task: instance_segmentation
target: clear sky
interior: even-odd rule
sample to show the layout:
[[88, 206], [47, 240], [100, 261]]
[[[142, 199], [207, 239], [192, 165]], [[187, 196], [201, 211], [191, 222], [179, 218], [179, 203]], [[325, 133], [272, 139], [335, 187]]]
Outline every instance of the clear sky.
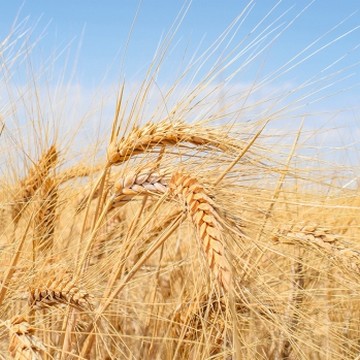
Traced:
[[[46, 58], [58, 53], [69, 45], [68, 49], [58, 62], [58, 71], [68, 62], [68, 74], [75, 74], [71, 80], [85, 90], [101, 84], [108, 85], [118, 84], [122, 77], [135, 82], [143, 76], [161, 39], [171, 26], [185, 1], [175, 0], [82, 0], [63, 0], [59, 1], [39, 0], [0, 1], [0, 38], [5, 38], [18, 14], [18, 22], [28, 17], [27, 26], [33, 29], [33, 40], [41, 34], [41, 39], [32, 53], [35, 69]], [[325, 89], [324, 94], [339, 92], [336, 96], [326, 102], [325, 107], [329, 111], [346, 108], [352, 121], [353, 138], [360, 136], [359, 86], [360, 80], [360, 25], [360, 0], [317, 0], [313, 2], [306, 0], [257, 0], [252, 3], [250, 12], [239, 21], [240, 26], [227, 51], [239, 44], [238, 53], [261, 34], [264, 38], [255, 49], [261, 55], [242, 71], [236, 79], [239, 84], [251, 84], [260, 74], [260, 78], [278, 69], [299, 52], [306, 49], [299, 58], [308, 59], [293, 68], [294, 61], [284, 68], [282, 77], [276, 79], [268, 85], [277, 88], [297, 85], [313, 77], [318, 78], [346, 69], [344, 73], [345, 80], [340, 72], [332, 79], [332, 89]], [[163, 79], [174, 80], [181, 63], [189, 61], [196, 50], [203, 51], [212, 44], [249, 2], [245, 0], [193, 0], [174, 38], [167, 62], [163, 67]], [[125, 67], [121, 70], [120, 64], [131, 26], [136, 18], [125, 59]], [[224, 73], [225, 77], [244, 63], [245, 58], [241, 58]], [[214, 58], [204, 65], [204, 72], [213, 65]], [[311, 48], [306, 47], [317, 39], [320, 39]], [[274, 6], [271, 15], [265, 18]], [[286, 28], [277, 39], [277, 34]], [[310, 4], [298, 18], [296, 17]]]
[[[98, 82], [109, 68], [110, 70], [109, 80], [113, 80], [119, 66], [119, 53], [123, 48], [138, 7], [139, 12], [130, 42], [125, 71], [127, 76], [131, 76], [148, 64], [162, 35], [169, 29], [184, 2], [173, 0], [145, 0], [141, 2], [134, 0], [70, 0], [55, 1], [41, 0], [13, 0], [0, 2], [0, 35], [4, 36], [9, 30], [17, 14], [21, 20], [29, 15], [29, 24], [36, 24], [39, 33], [46, 27], [45, 35], [39, 46], [42, 54], [48, 54], [74, 40], [72, 47], [75, 53], [79, 43], [80, 47], [77, 75], [79, 81], [90, 84]], [[269, 67], [275, 66], [303, 48], [318, 36], [324, 33], [344, 19], [357, 11], [344, 25], [327, 37], [327, 41], [360, 24], [360, 0], [317, 0], [310, 7], [281, 37], [274, 46], [266, 62]], [[194, 0], [177, 34], [177, 39], [181, 39], [180, 49], [196, 49], [201, 40], [203, 48], [212, 43], [218, 36], [242, 10], [247, 1], [241, 0]], [[298, 71], [298, 76], [319, 64], [326, 58], [335, 58], [351, 50], [360, 40], [360, 30], [342, 40]], [[277, 1], [269, 0], [258, 0], [242, 27], [238, 37], [245, 36], [255, 24], [260, 21]], [[289, 13], [284, 16], [284, 21], [291, 21], [310, 1], [300, 0], [284, 0], [274, 13], [278, 15], [289, 9]], [[360, 79], [359, 73], [356, 79]]]

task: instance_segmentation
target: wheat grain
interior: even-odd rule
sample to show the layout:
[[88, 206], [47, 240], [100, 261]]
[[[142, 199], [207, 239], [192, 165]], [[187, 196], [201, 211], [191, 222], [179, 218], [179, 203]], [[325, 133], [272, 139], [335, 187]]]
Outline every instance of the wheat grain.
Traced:
[[117, 182], [112, 199], [112, 208], [117, 207], [137, 195], [152, 194], [164, 194], [168, 192], [173, 195], [181, 197], [185, 202], [192, 221], [194, 223], [210, 268], [225, 289], [229, 288], [231, 280], [231, 270], [230, 265], [225, 256], [224, 240], [222, 235], [223, 229], [220, 223], [220, 217], [215, 208], [215, 204], [207, 194], [204, 187], [193, 177], [185, 173], [179, 172], [174, 173], [169, 182], [164, 174], [147, 169], [139, 172], [133, 171], [126, 176], [122, 178]]
[[167, 192], [167, 181], [166, 174], [149, 168], [136, 171], [131, 171], [124, 176], [117, 180], [115, 184], [113, 189], [112, 204], [112, 208], [118, 207], [124, 204], [130, 200], [136, 195], [157, 194], [163, 194]]
[[67, 182], [74, 179], [91, 176], [92, 175], [98, 172], [104, 168], [104, 164], [100, 164], [92, 166], [88, 166], [81, 164], [77, 164], [72, 167], [65, 170], [59, 174], [56, 178], [57, 181], [59, 185]]
[[341, 236], [333, 233], [331, 229], [311, 224], [302, 225], [301, 223], [295, 226], [286, 226], [278, 231], [273, 238], [276, 242], [290, 244], [294, 244], [311, 247], [319, 250], [323, 253], [325, 253], [331, 258], [336, 259], [348, 269], [352, 272], [354, 271], [360, 274], [360, 252], [346, 247], [340, 243]]

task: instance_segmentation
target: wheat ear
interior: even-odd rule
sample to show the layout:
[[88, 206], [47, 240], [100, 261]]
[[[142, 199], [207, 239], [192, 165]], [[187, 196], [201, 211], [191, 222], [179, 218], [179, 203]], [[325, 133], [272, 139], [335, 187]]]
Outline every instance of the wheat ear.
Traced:
[[29, 292], [28, 303], [30, 307], [36, 310], [46, 309], [48, 307], [66, 304], [81, 310], [92, 309], [93, 307], [91, 295], [76, 285], [71, 275], [72, 274], [65, 274], [61, 273], [50, 278], [46, 284], [42, 286], [30, 287]]
[[227, 151], [232, 147], [226, 143], [231, 143], [230, 138], [228, 142], [224, 141], [226, 136], [218, 131], [210, 128], [206, 128], [196, 124], [189, 125], [181, 121], [172, 122], [164, 120], [157, 123], [147, 123], [143, 128], [135, 128], [126, 136], [119, 141], [113, 141], [108, 148], [108, 163], [111, 165], [117, 165], [123, 163], [133, 156], [139, 154], [149, 151], [158, 146], [163, 146], [168, 145], [173, 146], [182, 143], [189, 143], [198, 146], [206, 146], [223, 151]]
[[277, 242], [295, 245], [294, 244], [306, 246], [318, 249], [323, 253], [327, 253], [332, 258], [337, 260], [346, 268], [353, 272], [360, 273], [360, 252], [346, 247], [339, 243], [340, 237], [333, 233], [330, 229], [312, 224], [305, 225], [289, 226], [280, 229], [273, 239]]
[[37, 164], [32, 168], [30, 170], [28, 175], [25, 179], [20, 182], [20, 191], [16, 195], [14, 199], [14, 203], [12, 209], [12, 215], [15, 222], [18, 222], [21, 212], [28, 203], [42, 183], [47, 176], [51, 168], [55, 166], [57, 159], [58, 155], [54, 145], [49, 148], [49, 149], [41, 158]]
[[43, 359], [42, 354], [47, 350], [41, 340], [34, 336], [34, 329], [30, 325], [25, 317], [21, 316], [17, 316], [6, 322], [6, 323], [10, 330], [10, 341], [8, 349], [10, 354], [13, 359], [20, 360], [39, 360]]
[[40, 200], [38, 203], [39, 208], [36, 212], [34, 220], [35, 226], [35, 231], [34, 235], [36, 250], [45, 251], [49, 250], [53, 245], [53, 239], [55, 227], [56, 213], [56, 207], [58, 199], [58, 185], [54, 179], [49, 178], [44, 181], [42, 188], [41, 186], [40, 195]]
[[206, 256], [209, 267], [225, 290], [229, 290], [231, 282], [231, 266], [225, 255], [225, 247], [223, 235], [223, 228], [220, 222], [221, 219], [216, 209], [213, 201], [207, 194], [204, 188], [196, 178], [184, 172], [176, 172], [171, 178], [169, 185], [170, 192], [180, 198], [186, 205], [187, 210], [195, 226], [204, 252]]

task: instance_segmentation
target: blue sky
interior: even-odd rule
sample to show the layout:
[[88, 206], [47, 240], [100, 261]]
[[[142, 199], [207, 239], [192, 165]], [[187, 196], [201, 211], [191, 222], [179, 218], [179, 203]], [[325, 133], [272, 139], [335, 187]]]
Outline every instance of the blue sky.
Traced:
[[[72, 41], [71, 49], [75, 58], [77, 46], [81, 46], [76, 74], [79, 81], [86, 84], [97, 84], [108, 69], [110, 71], [107, 81], [112, 81], [119, 75], [119, 54], [123, 48], [138, 7], [139, 11], [126, 58], [125, 76], [133, 76], [147, 66], [161, 37], [170, 27], [184, 2], [164, 0], [143, 0], [142, 2], [125, 0], [50, 1], [46, 0], [0, 1], [0, 35], [4, 36], [8, 31], [16, 15], [20, 11], [20, 20], [30, 15], [29, 24], [34, 24], [38, 21], [36, 32], [41, 32], [46, 26], [46, 32], [37, 50], [43, 56], [59, 49]], [[324, 33], [352, 13], [360, 10], [360, 2], [356, 0], [337, 1], [331, 0], [317, 0], [310, 7], [277, 41], [266, 60], [266, 67], [275, 67], [300, 50], [318, 36]], [[180, 39], [177, 55], [196, 48], [201, 41], [204, 49], [215, 40], [218, 36], [242, 10], [246, 1], [234, 0], [194, 0], [176, 36], [176, 40]], [[360, 38], [360, 32], [356, 31], [297, 70], [296, 76], [301, 77], [326, 63], [327, 59], [341, 55], [356, 46]], [[262, 1], [258, 0], [239, 33], [239, 39], [247, 33], [277, 2], [272, 0]], [[310, 1], [285, 0], [279, 6], [275, 14], [279, 14], [289, 8], [289, 13], [284, 16], [284, 21], [291, 21]], [[360, 24], [360, 12], [347, 20], [345, 24], [326, 38], [326, 42]], [[359, 52], [351, 60], [359, 59]]]
[[[209, 59], [199, 72], [199, 80], [211, 68], [219, 54], [223, 57], [234, 49], [233, 57], [250, 45], [263, 32], [264, 39], [253, 49], [257, 57], [245, 66], [251, 50], [238, 59], [214, 81], [220, 83], [239, 68], [244, 67], [226, 87], [233, 86], [236, 91], [246, 93], [246, 89], [279, 71], [280, 77], [275, 75], [252, 99], [255, 103], [261, 97], [267, 99], [284, 90], [286, 103], [304, 95], [311, 94], [303, 100], [300, 115], [288, 116], [272, 125], [270, 131], [281, 131], [289, 135], [288, 127], [294, 131], [298, 128], [300, 119], [306, 114], [305, 137], [308, 147], [326, 146], [337, 147], [330, 151], [325, 150], [328, 158], [352, 162], [360, 160], [356, 154], [360, 151], [360, 64], [360, 0], [317, 0], [313, 2], [306, 0], [255, 0], [249, 6], [250, 12], [238, 22], [242, 24], [237, 31], [231, 33], [214, 56]], [[59, 1], [37, 0], [0, 1], [0, 42], [9, 32], [17, 15], [18, 23], [27, 18], [24, 28], [32, 29], [31, 42], [41, 37], [31, 54], [31, 72], [42, 68], [48, 58], [51, 70], [45, 81], [47, 86], [52, 80], [56, 86], [63, 73], [66, 87], [66, 108], [62, 105], [64, 100], [57, 95], [50, 101], [43, 97], [43, 116], [45, 123], [50, 116], [69, 134], [74, 133], [74, 126], [81, 117], [86, 123], [81, 134], [85, 140], [81, 144], [95, 142], [101, 125], [105, 135], [111, 123], [117, 88], [123, 78], [130, 84], [136, 84], [143, 79], [160, 41], [169, 30], [185, 2], [178, 0], [95, 0], [65, 0]], [[193, 0], [174, 38], [158, 79], [159, 90], [163, 83], [170, 84], [176, 79], [197, 50], [199, 55], [208, 48], [250, 2], [246, 0]], [[18, 60], [19, 66], [13, 69], [11, 84], [20, 89], [15, 101], [18, 106], [29, 84], [29, 62]], [[3, 81], [0, 74], [0, 113], [12, 117], [14, 99], [9, 101], [3, 91], [8, 88], [9, 81]], [[311, 85], [293, 95], [291, 91], [310, 79], [325, 78], [322, 82]], [[123, 67], [121, 67], [125, 47], [131, 27], [135, 21]], [[163, 102], [161, 89], [149, 100], [156, 104]], [[219, 103], [230, 100], [221, 91], [216, 93]], [[271, 101], [253, 108], [260, 113], [265, 106], [272, 108]], [[22, 110], [17, 110], [20, 123], [33, 115], [22, 116]], [[286, 63], [299, 53], [300, 57], [288, 64]], [[321, 102], [312, 103], [319, 98], [324, 98]], [[58, 54], [62, 54], [56, 61], [52, 61]], [[226, 44], [231, 38], [231, 44], [226, 48]], [[339, 149], [344, 149], [345, 156]]]
[[[174, 22], [185, 1], [155, 0], [144, 0], [140, 2], [133, 0], [82, 0], [50, 1], [46, 0], [0, 1], [0, 38], [4, 38], [9, 31], [17, 15], [19, 21], [28, 17], [26, 26], [33, 29], [33, 41], [41, 34], [41, 40], [33, 51], [31, 57], [35, 70], [47, 58], [66, 50], [54, 66], [54, 79], [67, 66], [66, 76], [73, 75], [71, 81], [78, 86], [77, 91], [87, 96], [87, 90], [100, 86], [104, 88], [118, 85], [123, 76], [129, 82], [135, 82], [142, 78], [161, 39]], [[279, 27], [273, 34], [268, 29], [264, 34], [271, 34], [257, 48], [260, 56], [238, 74], [234, 81], [240, 89], [245, 83], [249, 85], [275, 71], [317, 39], [322, 38], [300, 56], [304, 58], [315, 52], [311, 57], [289, 71], [292, 65], [285, 66], [282, 76], [273, 80], [264, 88], [264, 92], [296, 86], [313, 77], [327, 76], [333, 72], [340, 72], [332, 79], [326, 80], [317, 87], [333, 83], [332, 87], [324, 90], [322, 95], [337, 93], [333, 97], [324, 100], [321, 106], [314, 105], [309, 111], [327, 110], [330, 116], [338, 110], [346, 109], [346, 114], [338, 117], [351, 131], [337, 137], [348, 143], [347, 137], [352, 136], [355, 141], [360, 135], [359, 87], [360, 81], [360, 29], [356, 29], [360, 24], [360, 0], [316, 0], [312, 3], [304, 0], [257, 0], [252, 3], [250, 13], [246, 16], [227, 51], [239, 44], [238, 52], [247, 45], [274, 20], [281, 17], [272, 29]], [[197, 49], [200, 53], [210, 46], [249, 2], [244, 0], [193, 0], [189, 9], [174, 38], [167, 60], [162, 68], [162, 76], [159, 81], [173, 81]], [[217, 80], [221, 81], [243, 64], [245, 58], [240, 58]], [[129, 32], [138, 12], [126, 55], [124, 69], [120, 66]], [[199, 74], [203, 74], [215, 63], [212, 57]], [[278, 5], [263, 23], [261, 21], [277, 3]], [[21, 81], [22, 72], [18, 71], [17, 81]], [[251, 32], [258, 23], [262, 23], [255, 31]], [[275, 35], [287, 28], [280, 36]], [[309, 8], [296, 18], [310, 4]], [[324, 71], [332, 63], [331, 68]], [[340, 37], [339, 41], [331, 42]]]

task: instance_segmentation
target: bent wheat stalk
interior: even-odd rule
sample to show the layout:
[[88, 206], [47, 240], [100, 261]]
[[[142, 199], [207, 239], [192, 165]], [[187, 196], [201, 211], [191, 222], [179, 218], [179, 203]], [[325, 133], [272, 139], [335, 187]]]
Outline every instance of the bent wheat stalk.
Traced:
[[156, 147], [168, 145], [173, 146], [183, 143], [189, 143], [198, 146], [205, 146], [225, 152], [229, 151], [232, 148], [238, 148], [238, 146], [233, 144], [229, 137], [225, 142], [226, 135], [212, 128], [206, 128], [196, 124], [189, 125], [181, 121], [172, 122], [164, 120], [157, 123], [147, 123], [143, 128], [135, 128], [126, 136], [120, 139], [120, 141], [113, 140], [108, 149], [108, 161], [109, 165], [118, 165], [128, 160], [133, 156], [149, 151]]
[[67, 182], [71, 180], [83, 177], [87, 177], [92, 175], [100, 171], [104, 168], [104, 164], [99, 164], [92, 166], [87, 166], [82, 164], [78, 164], [65, 170], [56, 177], [57, 181], [59, 185]]
[[113, 193], [111, 209], [117, 207], [137, 195], [158, 194], [163, 194], [168, 193], [180, 197], [185, 203], [191, 219], [195, 227], [210, 268], [224, 289], [228, 290], [231, 282], [231, 269], [230, 264], [226, 258], [224, 240], [222, 235], [223, 229], [220, 221], [221, 219], [216, 209], [213, 201], [207, 194], [204, 188], [195, 177], [183, 172], [178, 172], [174, 173], [169, 181], [166, 176], [151, 170], [144, 170], [139, 172], [130, 172], [127, 176], [120, 179], [115, 186]]

